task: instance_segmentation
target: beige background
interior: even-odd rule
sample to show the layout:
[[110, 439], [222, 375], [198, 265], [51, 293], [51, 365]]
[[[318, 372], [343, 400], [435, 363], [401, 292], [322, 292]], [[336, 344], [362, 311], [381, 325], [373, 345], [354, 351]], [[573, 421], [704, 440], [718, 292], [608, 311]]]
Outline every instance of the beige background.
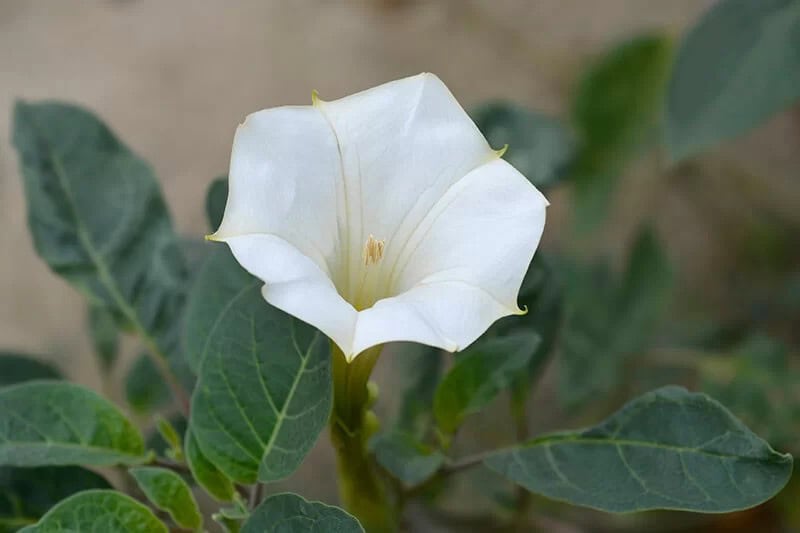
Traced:
[[[10, 112], [14, 99], [55, 98], [79, 102], [98, 112], [131, 147], [154, 165], [180, 233], [199, 236], [206, 230], [202, 206], [206, 186], [214, 176], [226, 171], [233, 130], [248, 112], [277, 105], [309, 103], [312, 88], [328, 100], [395, 78], [430, 70], [438, 74], [466, 107], [490, 98], [507, 98], [557, 115], [564, 112], [572, 83], [586, 60], [620, 39], [650, 28], [661, 28], [676, 36], [712, 2], [708, 0], [531, 0], [331, 1], [315, 0], [229, 1], [191, 0], [63, 1], [1, 0], [0, 5], [0, 343], [0, 347], [47, 355], [57, 361], [74, 380], [99, 388], [99, 379], [83, 329], [83, 302], [71, 288], [51, 274], [34, 253], [26, 228], [23, 196], [14, 153], [9, 142]], [[730, 268], [717, 217], [733, 223], [752, 214], [751, 205], [768, 205], [797, 218], [800, 121], [796, 112], [782, 115], [750, 135], [717, 151], [717, 158], [704, 163], [704, 177], [699, 181], [680, 172], [656, 179], [657, 158], [641, 162], [625, 180], [612, 224], [600, 246], [618, 250], [641, 214], [654, 213], [688, 289], [702, 288], [701, 298], [725, 298], [705, 282], [719, 268]], [[330, 498], [332, 469], [327, 449], [318, 447], [314, 461], [303, 468], [316, 481], [303, 483], [306, 495]], [[565, 197], [556, 194], [546, 235], [552, 241], [559, 233]], [[112, 386], [110, 392], [118, 401], [122, 394]]]

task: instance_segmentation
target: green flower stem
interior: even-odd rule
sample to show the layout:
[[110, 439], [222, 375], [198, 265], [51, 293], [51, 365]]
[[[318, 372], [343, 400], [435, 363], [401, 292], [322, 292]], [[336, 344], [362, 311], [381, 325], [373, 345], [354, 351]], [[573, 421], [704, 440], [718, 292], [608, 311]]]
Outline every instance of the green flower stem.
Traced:
[[376, 347], [362, 353], [349, 364], [339, 348], [333, 344], [332, 354], [333, 359], [334, 403], [330, 425], [331, 439], [336, 452], [339, 492], [342, 505], [359, 520], [368, 533], [392, 533], [398, 530], [396, 512], [388, 496], [386, 486], [368, 452], [368, 440], [377, 429], [377, 422], [373, 413], [369, 409], [375, 400], [368, 386], [369, 377], [382, 348]]

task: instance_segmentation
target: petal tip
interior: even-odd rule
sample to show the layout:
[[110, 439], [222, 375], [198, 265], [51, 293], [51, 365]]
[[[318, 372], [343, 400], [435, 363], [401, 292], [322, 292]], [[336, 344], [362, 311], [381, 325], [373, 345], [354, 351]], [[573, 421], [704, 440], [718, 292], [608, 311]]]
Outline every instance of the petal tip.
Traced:
[[442, 349], [450, 353], [454, 353], [460, 351], [460, 348], [461, 349], [459, 345], [453, 341], [445, 338], [444, 341], [445, 346], [442, 346]]
[[314, 89], [311, 94], [312, 106], [315, 107], [319, 107], [322, 103], [326, 102], [320, 98], [319, 93], [316, 89]]
[[504, 156], [508, 149], [509, 145], [506, 143], [503, 147], [497, 150], [494, 150], [495, 155], [496, 153], [497, 158], [501, 158]]

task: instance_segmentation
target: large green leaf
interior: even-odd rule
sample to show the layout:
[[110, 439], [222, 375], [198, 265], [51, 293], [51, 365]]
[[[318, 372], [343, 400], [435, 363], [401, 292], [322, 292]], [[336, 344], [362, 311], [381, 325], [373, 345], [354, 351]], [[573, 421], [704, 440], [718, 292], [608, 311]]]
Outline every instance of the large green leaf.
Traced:
[[598, 426], [586, 430], [544, 436], [517, 448], [497, 453], [485, 460], [487, 466], [531, 491], [558, 500], [611, 512], [628, 512], [655, 509], [673, 509], [704, 512], [728, 512], [757, 505], [775, 495], [788, 481], [792, 471], [791, 455], [778, 453], [754, 434], [716, 401], [703, 394], [691, 393], [680, 387], [666, 387], [644, 395], [631, 402]]
[[206, 199], [205, 203], [207, 220], [212, 231], [216, 231], [220, 224], [223, 216], [228, 194], [228, 180], [226, 175], [215, 179], [209, 187], [206, 194]]
[[[75, 492], [89, 488], [104, 488], [108, 486], [102, 478], [91, 472], [77, 467], [51, 467], [29, 468], [0, 467], [0, 533], [11, 532], [34, 522], [57, 502]], [[0, 352], [0, 387], [40, 379], [61, 379], [61, 374], [56, 368], [40, 360], [14, 353]], [[93, 481], [99, 483], [94, 486]]]
[[294, 494], [285, 493], [275, 495], [270, 497], [257, 507], [242, 529], [242, 533], [362, 533], [365, 532], [356, 519], [341, 509], [318, 502], [310, 502]]
[[62, 376], [58, 369], [50, 364], [35, 358], [25, 355], [8, 352], [0, 352], [0, 387], [37, 379], [60, 379]]
[[167, 527], [146, 507], [130, 497], [118, 492], [107, 490], [88, 490], [74, 495], [64, 500], [44, 515], [37, 524], [25, 528], [21, 533], [67, 533], [90, 532], [115, 533], [168, 533]]
[[184, 450], [186, 461], [191, 471], [194, 478], [200, 486], [204, 488], [208, 493], [218, 500], [226, 502], [232, 501], [235, 493], [235, 489], [231, 480], [211, 463], [203, 454], [191, 430], [188, 430], [185, 437]]
[[0, 470], [0, 533], [6, 533], [34, 523], [58, 502], [80, 491], [92, 489], [106, 489], [111, 487], [103, 477], [89, 470], [73, 466], [58, 467], [50, 466], [34, 468], [23, 468], [5, 467]]
[[491, 145], [497, 148], [509, 146], [503, 157], [540, 189], [545, 190], [555, 185], [564, 178], [569, 163], [575, 152], [576, 144], [574, 137], [568, 129], [558, 120], [507, 102], [491, 102], [478, 108], [471, 113], [476, 123]]
[[24, 178], [29, 224], [36, 250], [54, 272], [62, 276], [97, 305], [102, 305], [141, 336], [149, 351], [164, 359], [178, 355], [176, 327], [184, 304], [186, 269], [168, 213], [151, 168], [122, 144], [106, 126], [89, 112], [76, 106], [51, 102], [34, 104], [18, 102], [14, 112], [13, 136]]
[[672, 274], [669, 262], [654, 233], [647, 228], [639, 233], [630, 253], [622, 279], [616, 281], [604, 264], [587, 267], [573, 265], [567, 270], [565, 323], [560, 350], [560, 397], [567, 406], [574, 407], [612, 389], [620, 382], [626, 364], [630, 358], [641, 354], [652, 344], [659, 321], [669, 302], [672, 284]]
[[32, 381], [0, 389], [0, 465], [19, 466], [69, 465], [74, 464], [92, 465], [135, 464], [146, 460], [142, 436], [114, 405], [92, 391], [70, 383], [51, 381]]
[[707, 12], [685, 37], [678, 52], [671, 80], [667, 102], [667, 138], [673, 159], [678, 160], [693, 155], [726, 139], [744, 133], [800, 98], [800, 0], [721, 0]]
[[130, 469], [130, 473], [146, 496], [157, 508], [167, 512], [178, 526], [188, 529], [197, 530], [202, 526], [203, 520], [196, 502], [188, 485], [177, 473], [163, 468], [155, 467], [138, 467]]
[[442, 453], [425, 445], [410, 435], [397, 432], [388, 432], [376, 436], [370, 442], [370, 446], [378, 463], [395, 477], [408, 486], [416, 485], [426, 480], [438, 470], [444, 462], [445, 458]]
[[[190, 427], [204, 455], [223, 472], [234, 480], [245, 483], [274, 481], [286, 477], [297, 468], [325, 426], [331, 410], [331, 376], [329, 344], [321, 333], [266, 303], [261, 294], [260, 283], [249, 281], [243, 284], [234, 298], [219, 302], [217, 284], [241, 276], [239, 267], [227, 251], [222, 250], [226, 257], [213, 257], [207, 266], [214, 269], [223, 268], [218, 278], [201, 276], [207, 283], [195, 283], [192, 296], [193, 302], [206, 302], [208, 314], [214, 314], [213, 326], [207, 331], [198, 385], [193, 394]], [[187, 323], [187, 329], [197, 331], [197, 324]], [[226, 266], [234, 270], [233, 275], [224, 272]]]
[[147, 354], [140, 354], [134, 361], [125, 378], [125, 394], [128, 404], [136, 411], [140, 413], [147, 413], [168, 403], [170, 399], [170, 391], [153, 361]]
[[434, 401], [434, 414], [440, 428], [447, 433], [453, 433], [468, 415], [477, 412], [488, 404], [501, 391], [509, 386], [520, 370], [526, 366], [537, 349], [540, 341], [539, 335], [534, 332], [517, 332], [504, 336], [477, 342], [456, 358], [455, 364], [445, 376], [437, 389]]
[[581, 145], [570, 175], [574, 183], [575, 221], [578, 228], [583, 230], [592, 228], [604, 218], [618, 178], [627, 163], [649, 141], [656, 139], [657, 126], [662, 114], [663, 102], [672, 56], [672, 46], [669, 39], [659, 33], [637, 37], [616, 46], [588, 69], [579, 83], [572, 105], [572, 119], [579, 136]]
[[183, 344], [187, 362], [195, 372], [199, 372], [201, 363], [213, 346], [213, 340], [219, 336], [223, 318], [243, 300], [252, 296], [253, 290], [258, 288], [263, 284], [241, 268], [229, 252], [218, 245], [216, 249], [197, 273], [188, 297], [183, 336]]

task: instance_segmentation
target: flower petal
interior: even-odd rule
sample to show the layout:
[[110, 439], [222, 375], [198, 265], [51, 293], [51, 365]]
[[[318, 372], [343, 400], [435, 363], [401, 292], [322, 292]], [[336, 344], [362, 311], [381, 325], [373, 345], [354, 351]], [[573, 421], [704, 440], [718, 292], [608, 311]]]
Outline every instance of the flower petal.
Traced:
[[[341, 184], [341, 167], [336, 138], [327, 121], [320, 111], [310, 106], [273, 108], [251, 114], [237, 130], [233, 145], [229, 175], [229, 192], [224, 216], [219, 229], [211, 238], [215, 240], [227, 240], [232, 237], [251, 234], [271, 234], [286, 240], [311, 259], [327, 274], [338, 271], [339, 250], [337, 203], [337, 189]], [[273, 261], [267, 255], [262, 261]], [[268, 283], [272, 280], [261, 278]]]
[[288, 242], [274, 235], [251, 234], [226, 239], [237, 261], [253, 275], [266, 282], [262, 290], [263, 297], [272, 305], [316, 327], [333, 340], [346, 354], [352, 351], [353, 333], [357, 317], [357, 311], [340, 296], [332, 282], [316, 263]]
[[390, 271], [391, 292], [397, 296], [377, 302], [372, 308], [359, 313], [353, 342], [355, 353], [377, 344], [398, 340], [415, 341], [451, 350], [463, 349], [478, 337], [497, 319], [510, 314], [520, 313], [516, 300], [523, 278], [543, 232], [547, 200], [521, 174], [505, 161], [498, 159], [474, 170], [452, 186], [420, 223]]
[[[328, 118], [336, 134], [341, 151], [346, 202], [345, 214], [349, 231], [345, 239], [349, 248], [350, 264], [358, 264], [364, 244], [371, 235], [387, 243], [383, 263], [393, 262], [402, 246], [419, 222], [451, 185], [472, 170], [497, 157], [478, 129], [441, 80], [432, 74], [423, 74], [388, 83], [335, 101], [315, 103]], [[351, 267], [345, 297], [352, 299], [351, 289], [357, 286], [358, 270]]]

